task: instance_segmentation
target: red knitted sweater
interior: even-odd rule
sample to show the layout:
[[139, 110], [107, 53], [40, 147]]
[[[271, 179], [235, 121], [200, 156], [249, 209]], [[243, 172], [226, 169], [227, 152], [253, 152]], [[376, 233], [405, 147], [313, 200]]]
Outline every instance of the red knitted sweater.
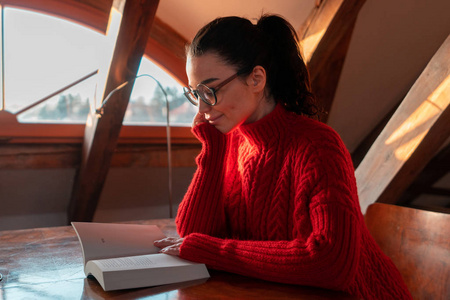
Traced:
[[203, 144], [202, 152], [197, 158], [198, 167], [191, 184], [179, 208], [176, 221], [180, 236], [185, 237], [180, 252], [180, 257], [205, 264], [209, 267], [276, 282], [314, 286], [345, 291], [366, 299], [412, 299], [399, 272], [389, 258], [382, 253], [365, 226], [359, 205], [353, 167], [350, 156], [338, 134], [325, 124], [286, 111], [281, 105], [277, 105], [273, 112], [255, 123], [243, 125], [225, 136], [207, 122], [196, 126], [192, 131]]

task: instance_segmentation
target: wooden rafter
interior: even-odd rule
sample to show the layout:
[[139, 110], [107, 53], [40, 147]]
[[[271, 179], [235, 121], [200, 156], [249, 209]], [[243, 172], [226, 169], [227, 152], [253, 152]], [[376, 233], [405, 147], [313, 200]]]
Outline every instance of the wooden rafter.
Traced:
[[448, 37], [426, 67], [384, 129], [376, 140], [356, 171], [356, 176], [361, 207], [364, 213], [369, 204], [376, 202], [394, 203], [417, 176], [445, 142], [450, 135], [450, 37]]
[[[103, 108], [104, 113], [101, 119], [92, 114], [86, 125], [81, 166], [75, 181], [68, 213], [69, 221], [92, 221], [110, 165], [122, 125], [123, 118], [128, 104], [133, 85], [129, 84], [111, 96]], [[127, 1], [114, 1], [111, 11], [109, 35], [116, 35], [113, 55], [109, 65], [102, 70], [106, 73], [102, 99], [121, 84], [132, 79], [136, 76], [140, 61], [142, 57], [159, 1], [155, 0]], [[117, 31], [113, 30], [118, 14], [121, 16], [118, 20], [120, 24]]]
[[317, 4], [299, 31], [303, 53], [306, 62], [310, 73], [312, 89], [319, 101], [319, 105], [325, 113], [321, 117], [322, 122], [326, 122], [328, 118], [328, 112], [330, 111], [337, 86], [350, 42], [353, 29], [359, 12], [366, 0], [325, 0], [323, 1], [317, 1]]
[[437, 181], [450, 172], [450, 144], [448, 144], [435, 156], [431, 160], [417, 178], [415, 179], [413, 184], [406, 190], [397, 203], [403, 205], [410, 205], [413, 200], [418, 196], [424, 193], [429, 194], [443, 194], [448, 196], [450, 193], [449, 189], [444, 191], [440, 189], [433, 188], [433, 186]]

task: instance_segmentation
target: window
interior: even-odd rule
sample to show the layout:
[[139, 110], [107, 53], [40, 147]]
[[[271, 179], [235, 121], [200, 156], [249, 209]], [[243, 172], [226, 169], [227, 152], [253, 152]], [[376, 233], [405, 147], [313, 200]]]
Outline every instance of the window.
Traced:
[[[102, 50], [102, 35], [79, 25], [53, 17], [25, 10], [6, 7], [4, 11], [4, 52], [5, 70], [4, 76], [5, 88], [5, 110], [15, 114], [22, 111], [34, 103], [75, 82], [86, 75], [98, 69], [96, 62]], [[73, 121], [77, 123], [84, 123], [87, 114], [81, 115], [86, 101], [91, 100], [95, 89], [95, 76], [69, 89], [22, 113], [18, 114], [18, 120], [22, 122], [44, 122], [48, 121], [65, 122], [71, 122], [70, 102], [78, 102], [79, 114]], [[77, 110], [74, 106], [71, 110]]]
[[[124, 124], [129, 125], [166, 125], [166, 105], [164, 95], [154, 80], [147, 76], [139, 77], [135, 80], [133, 90], [124, 120]], [[191, 126], [192, 121], [196, 111], [196, 107], [191, 104], [183, 94], [183, 88], [174, 79], [158, 67], [148, 59], [143, 58], [137, 75], [150, 74], [161, 82], [165, 90], [170, 109], [170, 120], [171, 124], [176, 124], [184, 126]]]
[[[98, 63], [104, 51], [108, 51], [104, 35], [81, 25], [48, 15], [10, 7], [1, 7], [4, 11], [3, 29], [4, 53], [2, 53], [4, 61], [4, 98], [0, 105], [0, 109], [15, 115], [19, 123], [38, 124], [84, 124], [91, 105], [98, 108], [100, 101], [95, 99]], [[123, 125], [166, 126], [166, 107], [164, 93], [150, 77], [143, 76], [136, 78]], [[144, 57], [141, 62], [138, 75], [150, 74], [162, 84], [169, 103], [171, 125], [182, 126], [189, 126], [196, 112], [196, 108], [183, 98], [181, 85], [149, 59]]]

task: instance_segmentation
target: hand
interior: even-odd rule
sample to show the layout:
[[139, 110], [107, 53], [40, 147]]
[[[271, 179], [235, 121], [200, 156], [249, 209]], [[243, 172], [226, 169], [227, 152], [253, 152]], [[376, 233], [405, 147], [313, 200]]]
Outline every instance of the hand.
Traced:
[[203, 113], [199, 113], [199, 111], [194, 118], [193, 120], [192, 127], [194, 127], [201, 123], [206, 122], [208, 121], [205, 118]]
[[180, 248], [184, 239], [185, 238], [181, 238], [169, 237], [163, 239], [154, 241], [154, 245], [159, 248], [163, 248], [158, 252], [172, 255], [179, 256], [180, 252]]

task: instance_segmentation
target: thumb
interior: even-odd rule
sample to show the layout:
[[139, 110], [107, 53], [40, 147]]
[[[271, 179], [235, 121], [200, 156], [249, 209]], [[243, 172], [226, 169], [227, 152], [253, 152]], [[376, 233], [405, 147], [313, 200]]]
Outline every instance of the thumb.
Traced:
[[204, 116], [205, 115], [201, 113], [197, 113], [193, 120], [192, 127], [194, 127], [200, 124], [201, 123], [207, 122], [206, 121], [206, 120]]

